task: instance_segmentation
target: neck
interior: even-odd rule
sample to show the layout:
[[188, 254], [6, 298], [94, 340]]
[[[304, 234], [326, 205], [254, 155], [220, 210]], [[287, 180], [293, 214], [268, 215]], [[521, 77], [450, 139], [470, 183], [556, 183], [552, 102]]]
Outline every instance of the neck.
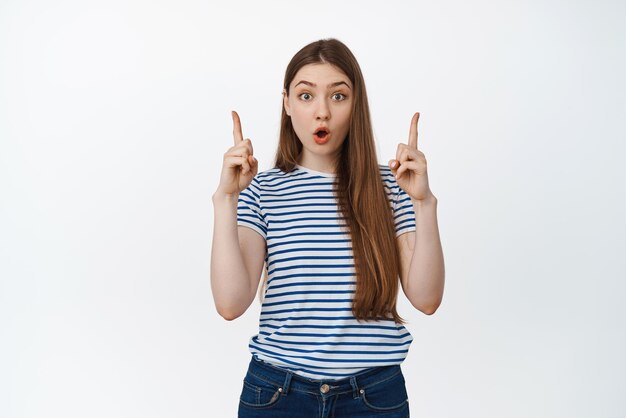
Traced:
[[314, 159], [305, 157], [307, 156], [303, 154], [299, 160], [298, 164], [304, 167], [308, 168], [312, 170], [330, 174], [336, 174], [336, 162], [338, 157], [332, 158], [323, 158], [325, 159], [318, 158]]

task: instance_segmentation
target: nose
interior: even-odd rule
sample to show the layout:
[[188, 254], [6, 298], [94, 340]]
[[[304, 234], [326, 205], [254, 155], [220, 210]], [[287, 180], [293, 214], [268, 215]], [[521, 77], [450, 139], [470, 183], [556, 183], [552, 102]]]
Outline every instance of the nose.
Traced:
[[316, 119], [319, 120], [328, 120], [330, 117], [330, 109], [326, 101], [326, 100], [323, 99], [319, 101], [319, 104], [316, 111]]

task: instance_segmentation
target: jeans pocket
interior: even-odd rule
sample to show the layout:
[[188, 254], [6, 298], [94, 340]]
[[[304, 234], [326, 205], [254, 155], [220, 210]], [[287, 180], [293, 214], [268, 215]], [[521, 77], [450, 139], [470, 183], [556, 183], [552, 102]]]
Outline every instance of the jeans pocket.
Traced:
[[365, 406], [374, 411], [381, 412], [389, 412], [399, 410], [408, 406], [408, 395], [406, 389], [404, 377], [401, 372], [399, 372], [388, 380], [371, 384], [360, 389], [360, 397]]
[[274, 406], [281, 399], [282, 388], [272, 383], [259, 378], [249, 373], [244, 378], [242, 391], [240, 397], [240, 403], [251, 408], [268, 408]]

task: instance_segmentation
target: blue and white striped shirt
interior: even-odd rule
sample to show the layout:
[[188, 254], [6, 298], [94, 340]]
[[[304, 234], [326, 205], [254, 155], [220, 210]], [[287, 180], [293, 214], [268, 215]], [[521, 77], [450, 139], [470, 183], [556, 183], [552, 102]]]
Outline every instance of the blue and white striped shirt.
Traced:
[[[389, 319], [357, 321], [352, 314], [352, 300], [355, 287], [355, 274], [350, 235], [339, 211], [333, 190], [334, 174], [322, 173], [298, 165], [293, 171], [286, 173], [276, 167], [257, 174], [247, 188], [239, 194], [237, 225], [253, 229], [266, 239], [267, 247], [268, 284], [261, 310], [258, 333], [250, 338], [249, 347], [252, 354], [259, 359], [308, 378], [337, 380], [371, 367], [400, 364], [405, 358], [413, 338], [406, 328]], [[410, 198], [397, 184], [395, 177], [387, 166], [379, 165], [381, 177], [393, 214], [396, 236], [416, 229], [414, 211]]]

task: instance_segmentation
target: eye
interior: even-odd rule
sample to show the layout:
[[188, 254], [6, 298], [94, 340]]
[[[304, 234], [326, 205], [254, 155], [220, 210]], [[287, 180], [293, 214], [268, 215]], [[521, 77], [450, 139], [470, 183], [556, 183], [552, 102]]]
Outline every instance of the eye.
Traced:
[[333, 100], [337, 101], [341, 101], [346, 99], [346, 96], [342, 93], [336, 93], [332, 95], [333, 99]]
[[310, 97], [312, 97], [310, 93], [302, 93], [298, 96], [301, 100], [308, 101], [312, 98]]

